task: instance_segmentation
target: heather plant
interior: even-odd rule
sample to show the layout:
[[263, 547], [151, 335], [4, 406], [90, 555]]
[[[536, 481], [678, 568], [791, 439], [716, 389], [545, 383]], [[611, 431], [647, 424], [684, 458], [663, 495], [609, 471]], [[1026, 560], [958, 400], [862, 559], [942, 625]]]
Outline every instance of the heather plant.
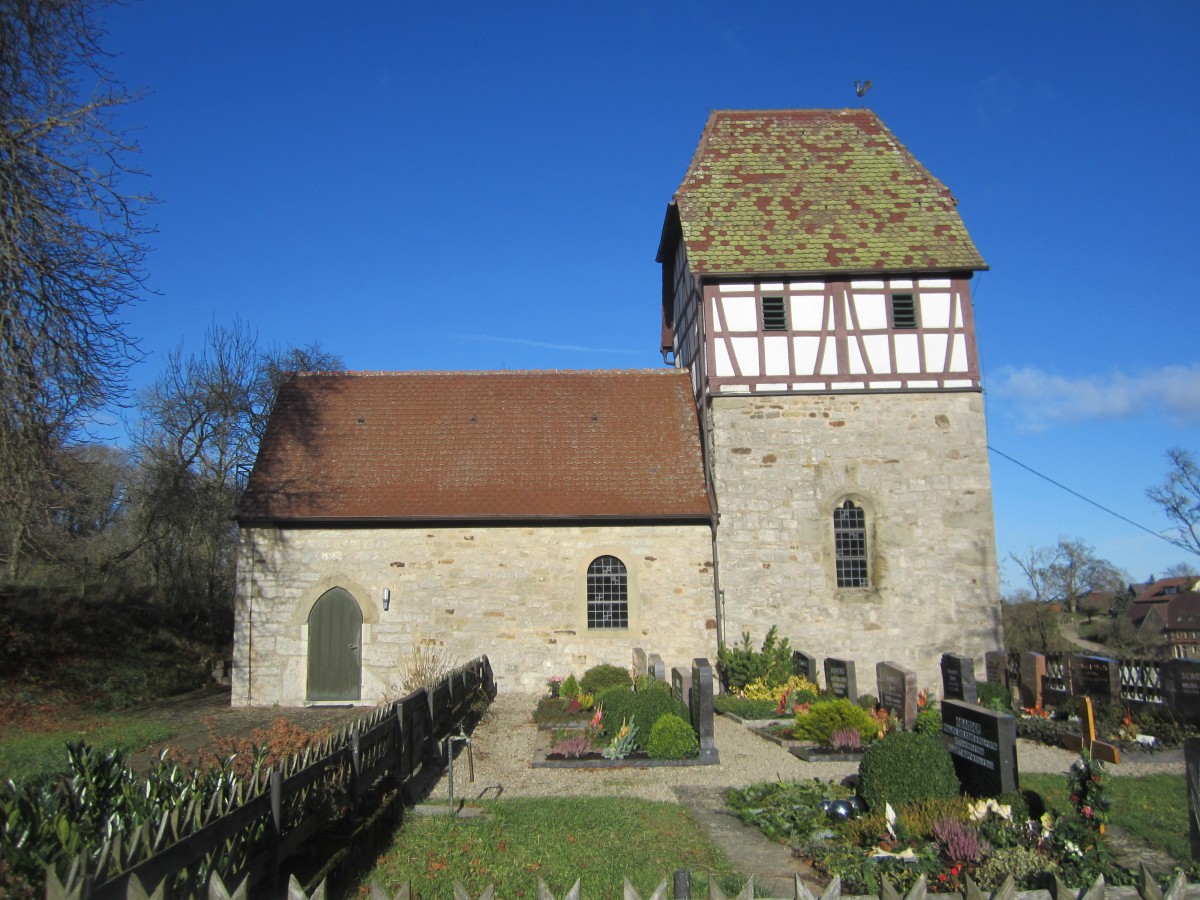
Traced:
[[952, 862], [978, 862], [982, 856], [991, 852], [991, 848], [987, 841], [980, 838], [978, 832], [958, 818], [946, 817], [934, 824], [933, 835], [943, 856]]
[[578, 758], [591, 751], [591, 741], [587, 735], [575, 735], [557, 741], [552, 748], [552, 753], [559, 754], [567, 758]]
[[856, 728], [841, 728], [833, 731], [831, 735], [829, 745], [833, 750], [851, 752], [860, 750], [862, 746], [862, 735]]

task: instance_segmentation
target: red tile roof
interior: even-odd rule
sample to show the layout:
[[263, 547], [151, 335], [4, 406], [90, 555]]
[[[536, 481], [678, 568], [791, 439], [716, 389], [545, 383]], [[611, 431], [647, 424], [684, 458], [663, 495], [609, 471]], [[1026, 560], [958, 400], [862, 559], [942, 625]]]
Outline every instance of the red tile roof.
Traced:
[[952, 270], [977, 270], [986, 268], [957, 211], [957, 202], [947, 188], [921, 165], [871, 111], [863, 109], [809, 110], [715, 111], [710, 116], [698, 148], [675, 199], [689, 261], [697, 274], [745, 274]]
[[273, 412], [238, 515], [241, 522], [329, 520], [384, 520], [598, 518], [708, 519], [712, 515], [703, 468], [695, 404], [686, 372], [666, 369], [622, 371], [324, 373], [297, 375], [284, 384]]

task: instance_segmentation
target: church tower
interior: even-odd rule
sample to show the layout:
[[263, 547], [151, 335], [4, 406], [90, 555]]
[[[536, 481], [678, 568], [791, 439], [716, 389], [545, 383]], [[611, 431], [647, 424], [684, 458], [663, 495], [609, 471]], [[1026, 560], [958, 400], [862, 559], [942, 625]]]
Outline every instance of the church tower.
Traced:
[[688, 371], [699, 411], [707, 472], [719, 517], [715, 541], [718, 618], [725, 641], [735, 642], [748, 630], [757, 643], [772, 624], [808, 654], [855, 659], [864, 675], [883, 659], [917, 669], [922, 686], [937, 684], [938, 660], [943, 651], [975, 656], [1001, 646], [998, 576], [986, 431], [970, 289], [973, 274], [986, 268], [957, 211], [955, 198], [868, 109], [713, 112], [682, 183], [668, 207], [657, 260], [663, 265], [663, 359]]

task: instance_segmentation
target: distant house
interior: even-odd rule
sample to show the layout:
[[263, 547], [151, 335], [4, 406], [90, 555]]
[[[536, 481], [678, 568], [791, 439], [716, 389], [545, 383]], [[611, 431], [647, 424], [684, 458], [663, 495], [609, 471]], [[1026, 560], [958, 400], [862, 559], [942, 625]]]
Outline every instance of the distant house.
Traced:
[[[657, 251], [662, 281], [646, 286], [647, 302], [661, 307], [663, 371], [316, 374], [296, 376], [280, 392], [241, 508], [233, 703], [376, 702], [387, 696], [413, 647], [436, 647], [460, 659], [487, 652], [503, 690], [538, 691], [547, 679], [603, 662], [627, 665], [634, 646], [682, 666], [749, 632], [757, 644], [773, 625], [805, 652], [858, 660], [862, 672], [887, 659], [917, 670], [921, 685], [936, 684], [941, 653], [981, 655], [1002, 645], [990, 472], [971, 292], [972, 275], [985, 267], [949, 192], [868, 109], [713, 112], [665, 216]], [[560, 288], [546, 284], [546, 302], [567, 302]]]
[[1126, 612], [1127, 617], [1140, 636], [1148, 643], [1153, 643], [1163, 647], [1172, 658], [1185, 659], [1200, 658], [1200, 579], [1193, 577], [1159, 579], [1141, 589]]

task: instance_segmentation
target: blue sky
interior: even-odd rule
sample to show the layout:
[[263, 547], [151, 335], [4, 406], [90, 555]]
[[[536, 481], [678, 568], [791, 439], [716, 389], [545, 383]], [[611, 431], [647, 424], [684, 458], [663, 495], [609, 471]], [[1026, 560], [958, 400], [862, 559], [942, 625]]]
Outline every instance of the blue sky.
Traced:
[[[855, 79], [873, 80], [865, 102], [957, 197], [967, 226], [990, 267], [973, 285], [992, 446], [1156, 532], [1169, 524], [1144, 494], [1166, 474], [1165, 450], [1176, 445], [1200, 452], [1200, 306], [1197, 295], [1200, 4], [1190, 2], [894, 3], [422, 4], [387, 2], [132, 2], [105, 13], [112, 70], [147, 97], [127, 111], [148, 177], [132, 184], [156, 194], [149, 285], [158, 293], [129, 311], [128, 324], [149, 357], [131, 373], [134, 389], [156, 377], [169, 350], [200, 348], [206, 328], [242, 319], [269, 345], [321, 343], [357, 370], [658, 367], [660, 281], [655, 256], [662, 218], [712, 108], [856, 107]], [[999, 556], [1078, 537], [1139, 580], [1187, 556], [992, 454]]]

